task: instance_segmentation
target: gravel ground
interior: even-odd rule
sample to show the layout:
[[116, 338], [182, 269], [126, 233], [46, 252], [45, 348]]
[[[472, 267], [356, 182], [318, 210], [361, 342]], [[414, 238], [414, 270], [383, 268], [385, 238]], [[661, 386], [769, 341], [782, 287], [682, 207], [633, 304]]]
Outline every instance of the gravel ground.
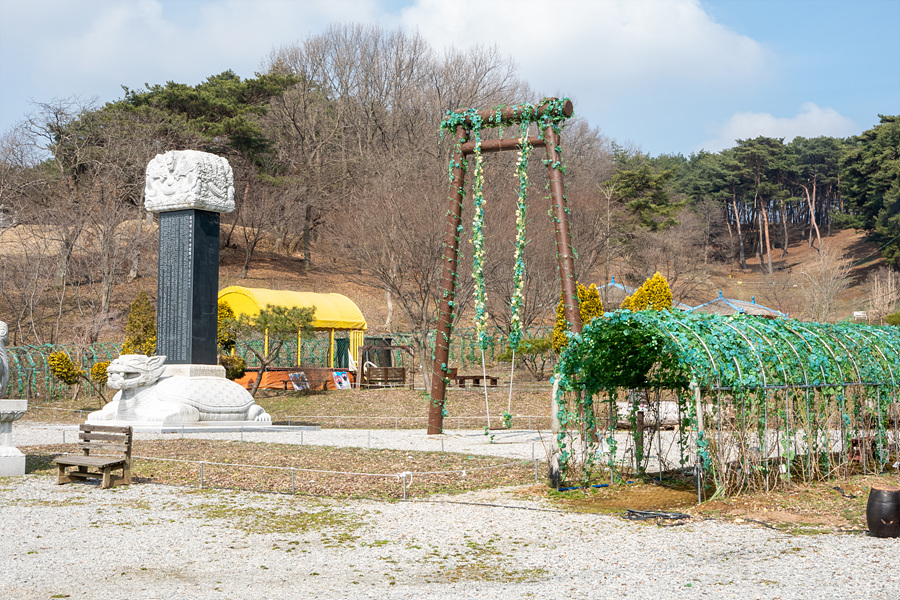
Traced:
[[[130, 599], [159, 598], [210, 599], [318, 598], [596, 598], [885, 599], [900, 599], [900, 540], [875, 539], [862, 534], [795, 536], [752, 525], [699, 520], [668, 529], [611, 516], [564, 513], [501, 489], [430, 501], [386, 502], [337, 500], [144, 484], [101, 490], [94, 484], [56, 485], [51, 476], [31, 475], [0, 480], [0, 599], [91, 598]], [[16, 426], [13, 440], [18, 445], [60, 442], [60, 431]], [[506, 444], [475, 444], [476, 434], [456, 436], [460, 447], [497, 450]], [[391, 443], [431, 444], [421, 432], [399, 432]], [[517, 451], [530, 458], [533, 441], [525, 438]]]

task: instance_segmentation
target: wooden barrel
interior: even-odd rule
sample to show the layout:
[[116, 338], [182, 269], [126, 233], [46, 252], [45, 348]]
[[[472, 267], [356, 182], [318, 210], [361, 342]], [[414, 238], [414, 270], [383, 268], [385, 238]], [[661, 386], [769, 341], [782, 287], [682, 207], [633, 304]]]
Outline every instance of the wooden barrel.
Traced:
[[886, 538], [893, 538], [900, 537], [900, 487], [885, 485], [874, 485], [871, 489], [868, 499], [866, 515], [868, 528], [873, 537]]

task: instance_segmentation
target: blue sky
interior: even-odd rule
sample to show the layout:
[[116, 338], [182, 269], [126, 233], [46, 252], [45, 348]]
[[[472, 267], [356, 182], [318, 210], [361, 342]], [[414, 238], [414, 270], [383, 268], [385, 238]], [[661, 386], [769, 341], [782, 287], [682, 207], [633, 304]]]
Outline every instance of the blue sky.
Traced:
[[630, 143], [651, 154], [718, 150], [733, 145], [734, 139], [766, 135], [782, 137], [856, 134], [877, 124], [878, 114], [900, 114], [900, 0], [475, 0], [0, 0], [0, 134], [8, 131], [32, 109], [31, 103], [73, 96], [105, 102], [121, 97], [123, 85], [134, 88], [170, 80], [191, 84], [228, 69], [251, 78], [272, 49], [321, 31], [330, 23], [355, 21], [419, 31], [439, 51], [448, 45], [493, 44], [517, 62], [520, 74], [541, 95], [567, 95], [573, 99], [577, 113], [619, 143]]

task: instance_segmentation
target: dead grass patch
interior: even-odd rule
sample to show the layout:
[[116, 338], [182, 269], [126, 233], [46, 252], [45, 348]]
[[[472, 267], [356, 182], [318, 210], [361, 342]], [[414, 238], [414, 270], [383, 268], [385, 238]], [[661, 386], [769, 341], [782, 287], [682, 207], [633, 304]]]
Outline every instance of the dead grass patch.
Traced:
[[[406, 478], [406, 497], [419, 497], [437, 494], [450, 494], [496, 487], [521, 485], [535, 482], [533, 462], [463, 454], [280, 444], [194, 439], [172, 439], [168, 440], [138, 440], [133, 445], [135, 481], [200, 487], [201, 473], [204, 487], [225, 488], [346, 498], [362, 498], [395, 499], [403, 497], [403, 481], [397, 474], [411, 472]], [[53, 473], [55, 469], [51, 463], [53, 457], [66, 452], [78, 452], [75, 444], [22, 447], [27, 456], [26, 473]]]

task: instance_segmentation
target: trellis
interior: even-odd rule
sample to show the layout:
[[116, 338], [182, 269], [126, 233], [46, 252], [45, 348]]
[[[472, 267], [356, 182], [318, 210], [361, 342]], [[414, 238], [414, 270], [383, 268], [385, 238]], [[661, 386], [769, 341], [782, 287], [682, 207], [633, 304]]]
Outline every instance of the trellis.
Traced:
[[63, 351], [74, 359], [80, 356], [79, 366], [88, 371], [95, 362], [110, 361], [119, 355], [121, 344], [109, 342], [100, 342], [85, 347], [80, 350], [52, 344], [14, 346], [7, 348], [10, 364], [10, 377], [7, 393], [10, 397], [29, 398], [43, 397], [52, 398], [65, 394], [69, 386], [53, 378], [46, 359], [54, 352]]
[[[584, 480], [604, 461], [613, 479], [620, 464], [616, 459], [615, 426], [618, 415], [616, 400], [629, 393], [628, 419], [635, 425], [639, 401], [668, 395], [677, 405], [680, 468], [693, 461], [699, 481], [710, 477], [718, 492], [769, 489], [797, 479], [806, 481], [859, 472], [880, 473], [898, 459], [900, 382], [900, 329], [852, 324], [822, 324], [739, 315], [725, 316], [683, 313], [679, 311], [619, 311], [593, 321], [569, 343], [557, 368], [558, 434], [559, 462], [564, 476], [573, 473], [578, 454]], [[640, 456], [642, 434], [633, 428], [634, 452]]]
[[[463, 227], [461, 222], [469, 155], [476, 157], [475, 186], [475, 219], [473, 235], [476, 288], [476, 324], [479, 328], [480, 343], [484, 344], [484, 300], [478, 296], [483, 283], [479, 281], [482, 254], [479, 221], [483, 209], [480, 191], [483, 180], [481, 153], [516, 150], [521, 154], [516, 168], [521, 178], [528, 148], [543, 146], [546, 153], [544, 163], [548, 169], [548, 187], [551, 204], [550, 214], [555, 224], [558, 262], [565, 315], [572, 331], [581, 332], [581, 322], [578, 310], [575, 283], [574, 258], [568, 221], [568, 210], [562, 180], [564, 169], [561, 157], [560, 134], [562, 123], [573, 115], [573, 104], [567, 99], [550, 98], [541, 101], [538, 105], [522, 104], [486, 110], [469, 109], [450, 112], [442, 123], [442, 129], [454, 135], [454, 149], [449, 165], [451, 192], [447, 214], [442, 275], [442, 294], [440, 302], [432, 371], [428, 434], [437, 434], [442, 432], [446, 386], [449, 381], [449, 348], [451, 340], [457, 273], [459, 262], [459, 242]], [[514, 125], [520, 128], [520, 137], [481, 140], [481, 130], [487, 128], [500, 128]], [[524, 213], [521, 201], [517, 211], [517, 270], [514, 275], [518, 290], [521, 281], [519, 233], [522, 229], [518, 221]], [[528, 125], [537, 123], [539, 136], [527, 137]], [[520, 178], [520, 201], [524, 184]], [[515, 293], [513, 310], [515, 314]]]

